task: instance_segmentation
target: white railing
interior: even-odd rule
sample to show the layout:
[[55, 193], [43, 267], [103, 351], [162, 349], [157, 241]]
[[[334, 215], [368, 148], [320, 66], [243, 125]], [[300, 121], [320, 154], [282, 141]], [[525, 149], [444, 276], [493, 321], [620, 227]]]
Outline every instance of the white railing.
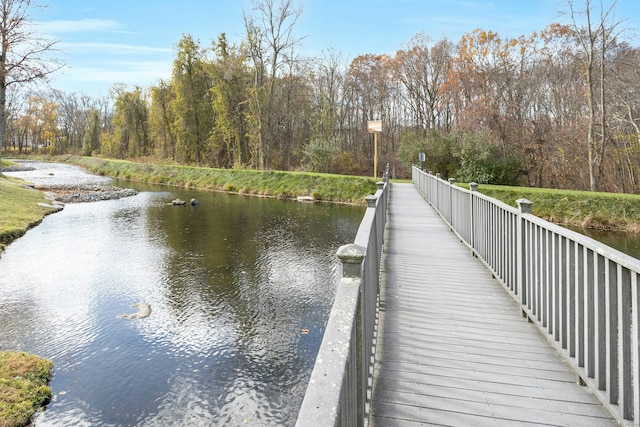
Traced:
[[519, 210], [478, 192], [476, 183], [468, 190], [455, 186], [454, 179], [448, 182], [413, 167], [413, 183], [456, 234], [488, 268], [509, 293], [520, 305], [525, 315], [540, 328], [550, 342], [622, 425], [640, 425], [640, 366], [639, 362], [640, 342], [639, 328], [640, 322], [640, 261], [592, 239], [541, 219], [531, 214], [531, 202], [525, 199], [518, 200]]
[[367, 208], [353, 243], [340, 247], [337, 254], [343, 264], [343, 276], [340, 281], [322, 341], [297, 420], [296, 426], [323, 427], [336, 426], [355, 427], [364, 425], [368, 392], [370, 388], [374, 357], [374, 336], [377, 323], [377, 309], [380, 281], [380, 267], [386, 220], [388, 189], [388, 166], [382, 182], [378, 183], [378, 189], [375, 195], [366, 197]]

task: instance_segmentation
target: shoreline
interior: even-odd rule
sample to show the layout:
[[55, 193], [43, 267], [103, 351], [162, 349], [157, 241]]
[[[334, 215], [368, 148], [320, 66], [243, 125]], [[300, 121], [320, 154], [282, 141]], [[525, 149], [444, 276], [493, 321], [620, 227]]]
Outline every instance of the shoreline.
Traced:
[[98, 201], [119, 199], [136, 195], [138, 191], [128, 188], [122, 188], [113, 186], [93, 185], [82, 185], [71, 184], [67, 185], [37, 185], [32, 188], [43, 192], [47, 197], [56, 202], [63, 203], [81, 203]]
[[24, 235], [30, 229], [40, 224], [45, 217], [62, 210], [64, 206], [49, 199], [44, 192], [36, 190], [30, 186], [24, 181], [10, 178], [0, 175], [0, 219], [0, 257], [6, 246], [18, 238]]
[[6, 172], [30, 171], [35, 169], [29, 166], [13, 165], [0, 170], [0, 233], [0, 258], [7, 246], [43, 221], [46, 216], [61, 211], [66, 203], [80, 203], [119, 199], [132, 196], [138, 194], [137, 190], [106, 185], [84, 184], [42, 185], [34, 185], [22, 179], [6, 176], [1, 173]]

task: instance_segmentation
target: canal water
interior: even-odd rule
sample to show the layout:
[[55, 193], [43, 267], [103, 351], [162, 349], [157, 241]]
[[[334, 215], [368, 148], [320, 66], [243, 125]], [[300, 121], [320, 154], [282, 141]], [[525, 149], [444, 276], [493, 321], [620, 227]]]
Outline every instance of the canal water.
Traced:
[[[125, 183], [141, 191], [137, 196], [116, 200], [66, 205], [63, 211], [46, 217], [42, 223], [8, 246], [0, 258], [0, 349], [23, 350], [53, 359], [56, 369], [51, 385], [54, 399], [36, 419], [35, 426], [272, 426], [293, 425], [320, 345], [341, 269], [335, 254], [339, 246], [352, 241], [364, 212], [362, 208], [336, 205], [312, 204]], [[66, 183], [73, 182], [109, 184], [105, 178], [91, 176], [70, 165], [36, 164], [37, 171], [9, 173], [37, 183]], [[130, 305], [140, 302], [151, 304], [150, 317], [128, 320], [116, 316], [138, 311]], [[197, 206], [174, 206], [169, 202], [175, 198], [200, 200]]]
[[640, 235], [628, 233], [617, 231], [594, 230], [579, 228], [574, 228], [574, 230], [617, 250], [633, 257], [640, 259]]

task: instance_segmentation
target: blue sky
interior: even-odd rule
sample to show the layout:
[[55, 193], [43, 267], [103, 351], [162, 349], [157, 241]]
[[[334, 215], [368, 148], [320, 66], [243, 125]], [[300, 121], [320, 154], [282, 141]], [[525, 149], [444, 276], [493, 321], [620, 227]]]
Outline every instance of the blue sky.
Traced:
[[[32, 17], [38, 24], [36, 31], [58, 41], [59, 57], [68, 65], [55, 75], [51, 85], [66, 92], [76, 92], [94, 96], [105, 96], [114, 83], [124, 82], [130, 89], [135, 85], [146, 88], [171, 75], [171, 68], [177, 43], [186, 32], [207, 46], [224, 31], [231, 42], [238, 41], [243, 37], [243, 10], [252, 13], [250, 0], [39, 0], [47, 8], [33, 12]], [[340, 53], [345, 63], [359, 55], [387, 53], [393, 55], [396, 51], [405, 47], [415, 34], [424, 33], [437, 40], [445, 36], [456, 43], [464, 33], [480, 28], [494, 31], [505, 37], [515, 37], [542, 29], [552, 22], [569, 22], [559, 12], [567, 9], [567, 0], [298, 0], [304, 10], [294, 30], [297, 37], [303, 37], [301, 51], [306, 56], [317, 57], [330, 48]], [[640, 0], [617, 0], [616, 19], [624, 21], [624, 27], [640, 29]]]

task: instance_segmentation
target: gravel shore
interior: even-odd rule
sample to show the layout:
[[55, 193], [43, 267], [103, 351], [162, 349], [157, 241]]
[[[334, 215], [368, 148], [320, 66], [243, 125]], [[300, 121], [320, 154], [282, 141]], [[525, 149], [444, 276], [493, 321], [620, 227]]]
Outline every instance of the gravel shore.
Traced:
[[36, 189], [45, 192], [52, 199], [58, 202], [65, 203], [73, 203], [90, 202], [115, 199], [136, 195], [138, 193], [135, 189], [121, 188], [112, 186], [90, 185], [51, 185], [47, 186], [35, 186]]
[[17, 164], [17, 165], [8, 166], [1, 169], [0, 172], [14, 172], [31, 171], [35, 170], [33, 167], [27, 166], [21, 164]]

